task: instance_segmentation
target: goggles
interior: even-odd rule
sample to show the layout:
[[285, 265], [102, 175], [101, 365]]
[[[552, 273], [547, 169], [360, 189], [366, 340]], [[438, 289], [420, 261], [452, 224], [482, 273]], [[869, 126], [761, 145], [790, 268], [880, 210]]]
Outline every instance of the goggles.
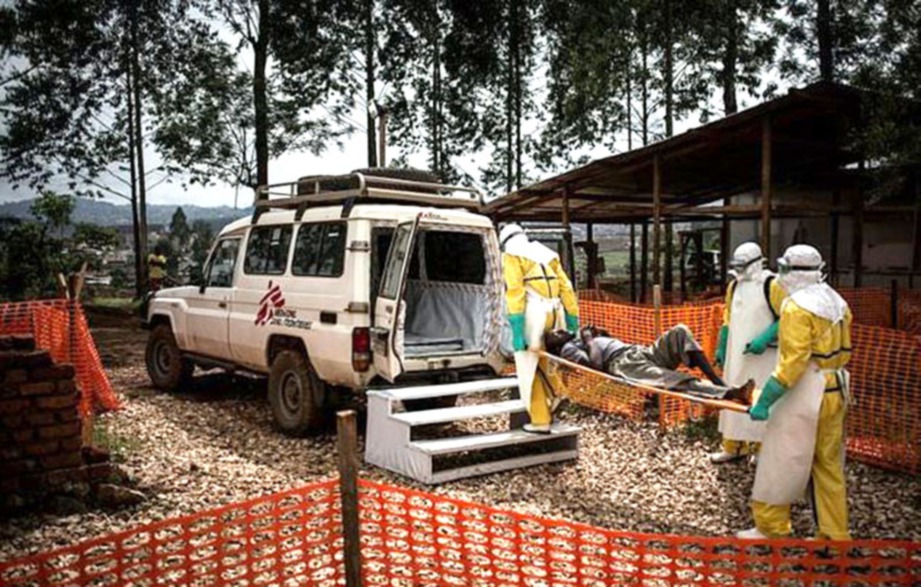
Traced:
[[795, 271], [811, 272], [820, 271], [824, 268], [824, 262], [816, 266], [810, 265], [798, 265], [792, 264], [784, 258], [779, 258], [777, 262], [779, 273], [782, 275], [788, 274]]
[[750, 266], [757, 262], [761, 262], [763, 259], [762, 255], [746, 262], [731, 261], [729, 265], [731, 269], [741, 273]]

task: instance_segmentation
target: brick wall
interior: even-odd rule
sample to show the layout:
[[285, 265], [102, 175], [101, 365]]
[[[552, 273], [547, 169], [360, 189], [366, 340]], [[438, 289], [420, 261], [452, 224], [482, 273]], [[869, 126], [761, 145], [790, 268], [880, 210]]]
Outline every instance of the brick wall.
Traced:
[[82, 424], [77, 407], [79, 396], [74, 380], [73, 366], [55, 364], [46, 350], [36, 350], [32, 337], [0, 337], [0, 510], [13, 510], [35, 504], [49, 496], [65, 496], [78, 499], [87, 499], [95, 485], [106, 481], [112, 473], [107, 454], [82, 447]]

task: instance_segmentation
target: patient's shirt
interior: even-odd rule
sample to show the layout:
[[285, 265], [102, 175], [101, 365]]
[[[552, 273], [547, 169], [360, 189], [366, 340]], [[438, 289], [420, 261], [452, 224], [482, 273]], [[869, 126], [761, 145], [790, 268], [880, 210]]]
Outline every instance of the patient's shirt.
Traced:
[[587, 350], [585, 344], [580, 341], [570, 341], [563, 346], [560, 353], [561, 357], [570, 361], [599, 370], [603, 370], [610, 360], [631, 346], [615, 338], [607, 337], [596, 337], [591, 342]]

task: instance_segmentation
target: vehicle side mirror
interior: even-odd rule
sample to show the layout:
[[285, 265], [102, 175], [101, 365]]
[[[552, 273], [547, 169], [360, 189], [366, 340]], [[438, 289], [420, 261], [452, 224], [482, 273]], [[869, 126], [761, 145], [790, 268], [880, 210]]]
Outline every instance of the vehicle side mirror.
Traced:
[[199, 286], [199, 292], [200, 294], [204, 294], [205, 293], [207, 284], [206, 283], [203, 279]]

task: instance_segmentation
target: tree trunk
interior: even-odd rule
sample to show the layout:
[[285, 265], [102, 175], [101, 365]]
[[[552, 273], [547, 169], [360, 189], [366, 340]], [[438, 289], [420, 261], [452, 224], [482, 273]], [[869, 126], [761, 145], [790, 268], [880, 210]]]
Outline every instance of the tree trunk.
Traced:
[[736, 94], [736, 72], [738, 56], [739, 29], [740, 25], [736, 5], [736, 0], [729, 0], [727, 8], [726, 23], [726, 43], [723, 58], [722, 81], [724, 113], [728, 115], [738, 112]]
[[515, 9], [515, 25], [516, 37], [514, 45], [515, 116], [516, 147], [515, 150], [515, 180], [516, 189], [522, 188], [522, 154], [523, 150], [522, 145], [522, 84], [521, 43], [521, 16], [518, 2], [513, 2]]
[[373, 14], [374, 0], [365, 0], [365, 57], [367, 134], [368, 166], [372, 168], [378, 166], [378, 160], [376, 151], [375, 122], [370, 110], [375, 98], [375, 66], [374, 62], [375, 36]]
[[258, 29], [256, 41], [253, 47], [255, 63], [254, 62], [253, 82], [255, 121], [255, 143], [257, 174], [257, 187], [267, 185], [269, 181], [268, 167], [269, 157], [269, 112], [267, 78], [267, 65], [270, 40], [270, 0], [258, 0]]
[[830, 4], [830, 0], [818, 0], [817, 17], [817, 32], [819, 51], [819, 59], [820, 77], [822, 81], [830, 82], [834, 81], [833, 31], [832, 12]]
[[[627, 129], [627, 133], [628, 151], [631, 151], [633, 147], [632, 108], [632, 89], [631, 85], [632, 75], [632, 49], [628, 56], [625, 85], [626, 97]], [[631, 225], [631, 230], [635, 230], [632, 224]]]
[[436, 175], [444, 180], [444, 168], [442, 139], [442, 124], [441, 109], [442, 105], [441, 86], [441, 57], [440, 53], [441, 45], [439, 26], [438, 10], [436, 5], [433, 10], [432, 42], [432, 71], [431, 138], [431, 158], [432, 170]]
[[642, 67], [641, 88], [642, 128], [642, 140], [644, 146], [648, 145], [649, 107], [648, 100], [649, 96], [648, 83], [648, 46], [646, 36], [645, 22], [641, 26], [641, 41], [640, 46]]
[[664, 12], [665, 42], [664, 53], [665, 115], [665, 129], [667, 138], [673, 136], [673, 120], [674, 116], [673, 107], [674, 98], [673, 93], [674, 78], [673, 65], [673, 39], [671, 5], [671, 0], [664, 0]]
[[517, 2], [512, 2], [510, 6], [508, 45], [507, 50], [506, 95], [506, 139], [507, 145], [506, 162], [506, 192], [511, 192], [514, 184], [513, 179], [514, 175], [514, 150], [515, 146], [514, 137], [514, 77], [515, 67], [514, 60], [517, 22], [516, 22]]
[[144, 260], [141, 254], [140, 225], [138, 203], [136, 161], [135, 157], [136, 147], [134, 116], [133, 80], [132, 75], [133, 61], [130, 57], [130, 43], [128, 52], [126, 50], [125, 68], [126, 80], [127, 126], [127, 133], [129, 160], [129, 171], [130, 199], [132, 212], [132, 228], [135, 274], [135, 298], [142, 299], [145, 293], [142, 282]]
[[138, 28], [136, 9], [132, 13], [131, 26], [131, 61], [133, 104], [133, 120], [129, 123], [134, 125], [137, 183], [138, 228], [139, 235], [138, 250], [141, 271], [137, 278], [142, 292], [146, 292], [148, 288], [147, 253], [148, 247], [148, 234], [146, 204], [146, 187], [142, 114], [143, 105], [141, 87]]

